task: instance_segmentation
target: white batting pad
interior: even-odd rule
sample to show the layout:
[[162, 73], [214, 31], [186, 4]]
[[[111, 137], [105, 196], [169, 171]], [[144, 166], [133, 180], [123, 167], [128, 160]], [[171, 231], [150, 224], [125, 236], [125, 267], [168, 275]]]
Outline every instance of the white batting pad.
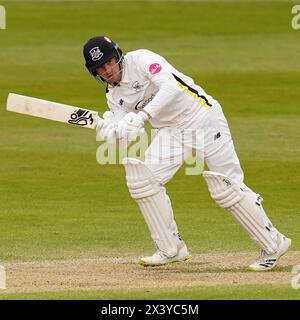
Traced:
[[277, 251], [277, 243], [272, 239], [270, 230], [268, 228], [268, 220], [264, 213], [260, 203], [255, 201], [251, 195], [245, 192], [233, 181], [228, 177], [222, 174], [210, 171], [204, 171], [203, 176], [207, 182], [210, 194], [220, 207], [227, 209], [248, 232], [253, 240], [257, 242], [259, 246], [266, 250], [266, 251], [271, 254]]
[[151, 235], [159, 250], [163, 252], [166, 256], [171, 257], [175, 256], [177, 253], [177, 244], [175, 236], [173, 235], [177, 230], [175, 222], [173, 217], [171, 205], [167, 197], [162, 189], [155, 179], [152, 173], [141, 160], [130, 158], [124, 158], [123, 162], [126, 172], [127, 185], [133, 199], [135, 199], [142, 213], [150, 231]]

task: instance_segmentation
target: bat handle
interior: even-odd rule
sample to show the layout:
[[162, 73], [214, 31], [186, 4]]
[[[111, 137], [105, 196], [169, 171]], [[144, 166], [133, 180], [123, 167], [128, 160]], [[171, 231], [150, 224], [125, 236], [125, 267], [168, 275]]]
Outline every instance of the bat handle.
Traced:
[[104, 120], [104, 119], [99, 116], [97, 116], [96, 119], [96, 128], [99, 124], [103, 124]]

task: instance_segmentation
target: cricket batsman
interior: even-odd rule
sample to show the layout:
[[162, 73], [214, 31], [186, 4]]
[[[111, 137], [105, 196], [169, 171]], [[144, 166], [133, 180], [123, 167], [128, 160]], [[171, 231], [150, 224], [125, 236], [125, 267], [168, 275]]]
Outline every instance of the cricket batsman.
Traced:
[[[158, 131], [145, 153], [145, 161], [127, 157], [123, 160], [129, 192], [140, 208], [157, 249], [153, 255], [141, 258], [138, 263], [145, 266], [158, 266], [187, 260], [190, 256], [187, 246], [180, 236], [174, 217], [171, 202], [164, 186], [175, 174], [193, 150], [202, 157], [209, 169], [203, 175], [212, 198], [220, 207], [229, 211], [261, 249], [259, 256], [248, 268], [253, 271], [263, 271], [272, 269], [278, 262], [279, 258], [286, 253], [291, 244], [291, 240], [277, 230], [273, 225], [262, 207], [262, 197], [244, 184], [244, 177], [227, 122], [219, 102], [209, 95], [189, 77], [178, 71], [161, 56], [148, 50], [142, 49], [129, 52], [124, 56], [120, 47], [109, 38], [104, 36], [97, 36], [88, 40], [83, 49], [86, 68], [96, 80], [106, 85], [106, 94], [108, 109], [103, 115], [104, 121], [99, 121], [96, 130], [97, 140], [128, 142], [134, 141], [147, 120]], [[186, 130], [195, 132], [194, 139], [188, 138], [182, 133]]]

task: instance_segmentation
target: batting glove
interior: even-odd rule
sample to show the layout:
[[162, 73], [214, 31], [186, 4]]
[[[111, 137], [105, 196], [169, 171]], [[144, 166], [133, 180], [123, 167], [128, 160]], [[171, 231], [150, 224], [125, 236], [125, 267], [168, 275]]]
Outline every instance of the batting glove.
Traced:
[[138, 114], [131, 112], [130, 111], [118, 124], [118, 139], [130, 142], [135, 141], [139, 133], [141, 132], [144, 125], [144, 122], [146, 119], [142, 112], [138, 113]]
[[97, 119], [96, 134], [96, 140], [99, 141], [106, 141], [109, 143], [115, 143], [117, 138], [117, 136], [116, 131], [117, 127], [114, 121], [114, 116], [112, 112], [111, 111], [107, 111], [103, 114], [103, 118], [98, 117]]

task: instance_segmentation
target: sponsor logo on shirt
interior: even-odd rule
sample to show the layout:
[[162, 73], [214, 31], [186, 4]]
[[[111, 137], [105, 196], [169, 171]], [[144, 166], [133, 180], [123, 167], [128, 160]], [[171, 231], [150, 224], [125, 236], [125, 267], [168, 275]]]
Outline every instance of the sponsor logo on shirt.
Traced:
[[155, 64], [151, 64], [149, 68], [149, 72], [153, 75], [158, 73], [162, 70], [162, 66], [158, 63], [153, 63]]
[[137, 91], [139, 91], [143, 89], [144, 85], [142, 85], [137, 81], [135, 81], [132, 85], [133, 88]]
[[135, 110], [139, 110], [143, 109], [146, 105], [152, 101], [155, 96], [155, 94], [152, 94], [149, 98], [143, 99], [138, 102], [135, 107]]

